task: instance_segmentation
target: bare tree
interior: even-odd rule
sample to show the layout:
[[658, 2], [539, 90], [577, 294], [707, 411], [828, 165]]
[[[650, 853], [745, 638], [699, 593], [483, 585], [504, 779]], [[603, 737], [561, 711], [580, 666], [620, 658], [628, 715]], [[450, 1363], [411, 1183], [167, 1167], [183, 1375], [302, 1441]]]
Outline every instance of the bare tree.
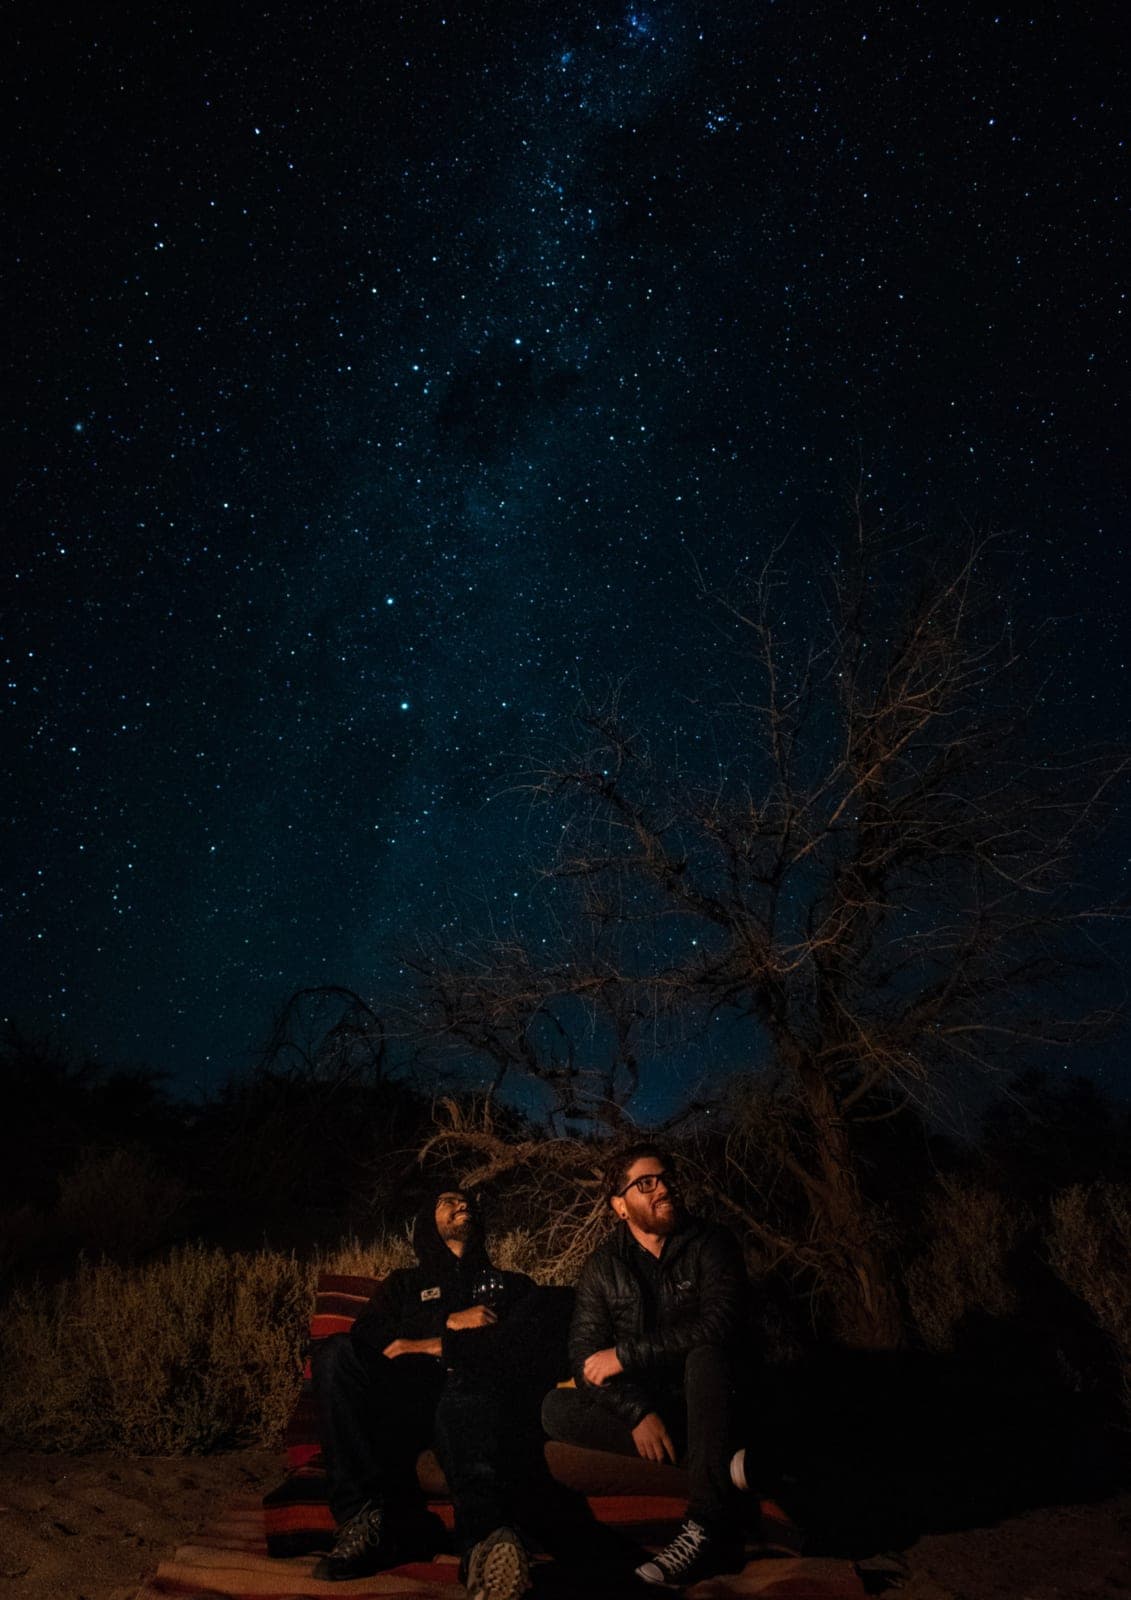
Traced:
[[[1128, 760], [1118, 752], [1041, 750], [1031, 728], [1043, 692], [985, 575], [991, 542], [970, 536], [957, 555], [924, 542], [885, 546], [860, 519], [855, 546], [830, 566], [809, 638], [778, 622], [788, 602], [778, 550], [742, 596], [701, 585], [701, 603], [720, 629], [720, 648], [736, 666], [731, 685], [683, 714], [700, 716], [726, 760], [684, 765], [629, 727], [617, 703], [583, 713], [578, 748], [540, 768], [530, 783], [536, 797], [566, 809], [562, 851], [551, 876], [577, 892], [572, 948], [547, 962], [521, 941], [483, 951], [477, 961], [429, 958], [418, 966], [432, 1026], [497, 1066], [540, 1080], [567, 1115], [590, 1115], [599, 1131], [621, 1132], [646, 1058], [641, 1036], [723, 1014], [749, 1023], [744, 1072], [757, 1091], [758, 1117], [733, 1124], [719, 1196], [764, 1253], [792, 1254], [817, 1276], [842, 1338], [875, 1347], [900, 1341], [903, 1314], [861, 1157], [860, 1128], [912, 1105], [936, 1115], [942, 1099], [1021, 1053], [1074, 1043], [1112, 1025], [1113, 1011], [1072, 990], [1099, 921], [1119, 913], [1077, 876], [1085, 845], [1104, 821]], [[770, 1227], [760, 1197], [767, 1183], [788, 1184], [803, 1203], [805, 1227], [791, 1235]]]

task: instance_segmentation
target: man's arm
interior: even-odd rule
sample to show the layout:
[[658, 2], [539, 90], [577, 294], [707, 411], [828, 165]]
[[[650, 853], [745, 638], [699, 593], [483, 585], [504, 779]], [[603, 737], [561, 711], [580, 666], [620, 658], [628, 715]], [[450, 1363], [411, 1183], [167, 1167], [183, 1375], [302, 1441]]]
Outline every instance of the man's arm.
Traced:
[[354, 1344], [370, 1354], [379, 1354], [395, 1335], [401, 1301], [400, 1288], [403, 1275], [399, 1269], [395, 1270], [379, 1282], [369, 1300], [352, 1325], [350, 1336]]
[[353, 1325], [351, 1338], [372, 1355], [382, 1354], [391, 1359], [410, 1354], [423, 1354], [438, 1357], [442, 1356], [444, 1330], [489, 1327], [496, 1321], [494, 1314], [480, 1305], [450, 1313], [433, 1336], [407, 1338], [398, 1331], [410, 1323], [408, 1312], [416, 1309], [415, 1295], [406, 1302], [405, 1287], [408, 1274], [396, 1268], [380, 1283]]
[[585, 1364], [589, 1357], [612, 1346], [614, 1336], [613, 1321], [598, 1266], [591, 1257], [578, 1282], [569, 1339], [570, 1367], [579, 1389], [615, 1413], [633, 1429], [654, 1410], [654, 1403], [638, 1383], [625, 1375], [614, 1375], [597, 1385], [586, 1379]]
[[444, 1333], [424, 1338], [396, 1338], [384, 1347], [383, 1353], [389, 1360], [407, 1354], [425, 1354], [439, 1358], [445, 1355], [444, 1341], [450, 1333], [491, 1327], [497, 1323], [497, 1315], [486, 1306], [475, 1305], [466, 1309], [450, 1313], [445, 1322]]
[[744, 1265], [737, 1241], [725, 1228], [717, 1228], [704, 1240], [700, 1274], [700, 1288], [696, 1313], [675, 1327], [619, 1343], [616, 1348], [616, 1356], [626, 1373], [651, 1365], [679, 1358], [698, 1345], [726, 1346], [732, 1343], [740, 1330], [747, 1293], [747, 1283]]
[[[482, 1340], [475, 1340], [470, 1347], [462, 1335], [474, 1330], [482, 1330], [499, 1326], [505, 1330], [512, 1320], [516, 1311], [536, 1288], [534, 1281], [526, 1274], [504, 1271], [498, 1274], [503, 1283], [503, 1294], [495, 1310], [478, 1304], [454, 1313], [447, 1318], [439, 1350], [449, 1368], [460, 1366], [466, 1361], [469, 1348], [474, 1348], [476, 1355], [482, 1357], [485, 1353]], [[496, 1341], [490, 1341], [492, 1352]]]

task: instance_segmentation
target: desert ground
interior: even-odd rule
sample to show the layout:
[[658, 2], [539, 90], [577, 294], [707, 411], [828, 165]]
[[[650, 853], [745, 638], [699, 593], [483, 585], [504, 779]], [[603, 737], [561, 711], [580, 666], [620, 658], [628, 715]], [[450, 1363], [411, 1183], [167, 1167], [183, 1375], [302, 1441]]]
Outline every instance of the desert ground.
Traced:
[[[74, 1456], [22, 1453], [0, 1454], [0, 1593], [15, 1600], [134, 1600], [138, 1587], [159, 1561], [207, 1522], [214, 1508], [234, 1493], [256, 1493], [269, 1487], [281, 1476], [278, 1452], [257, 1450], [198, 1457], [122, 1457], [104, 1454]], [[988, 1526], [923, 1536], [901, 1552], [884, 1552], [870, 1562], [869, 1586], [904, 1600], [1127, 1600], [1131, 1595], [1131, 1491], [1092, 1504], [1041, 1507]]]
[[25, 1453], [0, 1454], [0, 1593], [15, 1600], [133, 1600], [142, 1582], [173, 1549], [207, 1522], [215, 1507], [234, 1494], [263, 1491], [281, 1476], [279, 1452], [258, 1450], [197, 1457], [126, 1457], [102, 1453], [73, 1456]]

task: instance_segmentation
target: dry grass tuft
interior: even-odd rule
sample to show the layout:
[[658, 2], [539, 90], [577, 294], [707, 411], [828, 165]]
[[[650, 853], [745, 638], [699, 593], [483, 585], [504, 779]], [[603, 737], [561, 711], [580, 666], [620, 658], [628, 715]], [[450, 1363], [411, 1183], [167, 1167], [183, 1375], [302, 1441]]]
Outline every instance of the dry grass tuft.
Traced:
[[381, 1277], [395, 1268], [409, 1265], [415, 1260], [407, 1231], [403, 1234], [382, 1234], [367, 1244], [353, 1235], [343, 1240], [333, 1249], [320, 1254], [312, 1269], [312, 1291], [317, 1272], [322, 1271], [340, 1274]]
[[1075, 1185], [1054, 1196], [1047, 1246], [1049, 1262], [1062, 1281], [1087, 1305], [1096, 1322], [1112, 1342], [1121, 1364], [1124, 1408], [1131, 1416], [1131, 1186], [1099, 1181], [1089, 1186]]
[[926, 1348], [938, 1352], [950, 1351], [958, 1325], [970, 1311], [981, 1311], [993, 1317], [1007, 1316], [1017, 1308], [1017, 1297], [1009, 1277], [1009, 1258], [1028, 1220], [1021, 1208], [988, 1188], [944, 1182], [928, 1204], [929, 1244], [924, 1254], [910, 1266], [907, 1276], [908, 1303], [916, 1329]]

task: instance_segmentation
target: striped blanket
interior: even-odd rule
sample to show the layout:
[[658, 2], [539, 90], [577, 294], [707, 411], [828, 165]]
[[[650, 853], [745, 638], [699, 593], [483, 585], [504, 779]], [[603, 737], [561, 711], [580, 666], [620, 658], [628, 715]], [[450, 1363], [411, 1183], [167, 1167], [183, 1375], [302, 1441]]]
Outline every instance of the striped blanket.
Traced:
[[[314, 1554], [282, 1561], [267, 1555], [260, 1501], [243, 1497], [232, 1502], [206, 1530], [176, 1552], [141, 1589], [135, 1600], [315, 1600], [333, 1595], [358, 1600], [460, 1600], [464, 1593], [458, 1582], [458, 1564], [455, 1556], [441, 1556], [431, 1562], [408, 1565], [366, 1579], [331, 1584], [313, 1579]], [[850, 1563], [821, 1559], [775, 1557], [750, 1560], [742, 1574], [707, 1580], [686, 1591], [690, 1600], [744, 1600], [748, 1596], [771, 1600], [865, 1600], [867, 1592]], [[682, 1512], [683, 1502], [651, 1498], [645, 1505], [624, 1496], [591, 1502], [599, 1515], [636, 1533], [648, 1530], [632, 1518], [665, 1510], [674, 1519]], [[613, 1600], [609, 1594], [598, 1597], [591, 1587], [575, 1595], [552, 1581], [551, 1563], [535, 1562], [533, 1600], [541, 1593], [556, 1600]], [[672, 1531], [668, 1522], [663, 1537]]]

